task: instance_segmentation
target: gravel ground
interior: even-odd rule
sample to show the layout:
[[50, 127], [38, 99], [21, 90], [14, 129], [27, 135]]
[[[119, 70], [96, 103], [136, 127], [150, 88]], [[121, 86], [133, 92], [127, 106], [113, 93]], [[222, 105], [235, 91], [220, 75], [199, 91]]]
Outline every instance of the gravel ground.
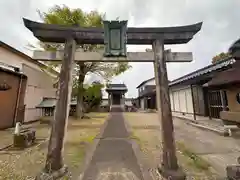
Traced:
[[[159, 123], [157, 119], [157, 114], [151, 113], [125, 113], [125, 118], [132, 128], [132, 131], [138, 142], [140, 146], [143, 153], [144, 163], [151, 169], [152, 175], [155, 179], [161, 179], [157, 173], [156, 170], [157, 165], [161, 162], [161, 154], [162, 150], [161, 137], [161, 132]], [[187, 175], [189, 179], [203, 179], [213, 180], [217, 178], [216, 174], [212, 170], [211, 168], [204, 170], [196, 166], [190, 157], [180, 151], [183, 149], [178, 148], [177, 155], [179, 164], [184, 171]], [[143, 128], [147, 126], [151, 128]], [[143, 127], [141, 128], [138, 127]]]
[[[16, 150], [14, 151], [10, 149], [4, 151], [0, 151], [0, 180], [31, 180], [41, 171], [44, 166], [46, 156], [47, 152], [47, 138], [49, 137], [50, 129], [49, 125], [38, 124], [38, 126], [34, 125], [37, 130], [37, 140], [38, 138], [42, 139], [40, 145], [30, 147], [24, 150]], [[70, 119], [69, 121], [67, 134], [64, 147], [64, 161], [69, 168], [70, 173], [68, 173], [68, 177], [61, 178], [65, 180], [68, 179], [75, 179], [80, 173], [81, 167], [81, 163], [84, 157], [86, 148], [89, 143], [92, 143], [95, 137], [99, 132], [100, 127], [104, 122], [108, 114], [91, 113], [90, 115], [91, 119], [76, 120]], [[82, 128], [84, 126], [87, 128]]]

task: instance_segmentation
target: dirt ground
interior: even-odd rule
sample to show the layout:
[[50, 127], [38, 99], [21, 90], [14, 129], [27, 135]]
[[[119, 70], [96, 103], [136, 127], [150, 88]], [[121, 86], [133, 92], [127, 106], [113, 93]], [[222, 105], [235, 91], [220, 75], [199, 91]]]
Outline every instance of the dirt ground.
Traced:
[[[157, 113], [124, 113], [125, 119], [129, 124], [131, 128], [133, 135], [140, 146], [143, 154], [144, 162], [148, 168], [154, 169], [158, 166], [161, 161], [162, 144], [161, 143], [161, 127], [157, 117]], [[208, 161], [195, 153], [194, 149], [190, 146], [191, 142], [188, 137], [187, 141], [184, 141], [184, 137], [182, 136], [176, 137], [177, 156], [179, 164], [182, 169], [187, 173], [188, 179], [205, 179], [212, 180], [220, 178], [216, 170], [212, 166], [211, 161]], [[184, 134], [191, 137], [193, 135], [187, 133], [185, 129], [186, 124], [182, 120], [174, 119], [175, 130], [177, 135], [180, 134]], [[195, 131], [200, 131], [197, 133], [206, 133], [202, 130], [194, 130]], [[194, 128], [189, 126], [188, 128]]]
[[[31, 125], [36, 129], [37, 144], [31, 147], [24, 150], [13, 150], [10, 148], [0, 151], [0, 180], [30, 180], [34, 178], [42, 169], [44, 167], [47, 150], [48, 143], [48, 139], [50, 132], [50, 125], [45, 124], [41, 124], [39, 122]], [[64, 146], [64, 161], [68, 167], [70, 172], [65, 179], [71, 179], [70, 178], [75, 179], [79, 174], [82, 167], [81, 164], [83, 160], [87, 146], [91, 144], [96, 136], [99, 132], [101, 126], [107, 118], [108, 114], [106, 113], [91, 113], [88, 115], [92, 118], [90, 119], [75, 120], [69, 117], [68, 128]], [[10, 140], [12, 139], [12, 130], [7, 130], [1, 133]]]

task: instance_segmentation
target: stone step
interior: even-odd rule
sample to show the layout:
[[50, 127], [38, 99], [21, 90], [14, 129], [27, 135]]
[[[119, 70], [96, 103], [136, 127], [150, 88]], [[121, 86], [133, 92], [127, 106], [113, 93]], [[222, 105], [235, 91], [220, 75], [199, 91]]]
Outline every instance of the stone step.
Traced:
[[110, 112], [124, 112], [124, 107], [120, 105], [112, 105], [110, 108]]

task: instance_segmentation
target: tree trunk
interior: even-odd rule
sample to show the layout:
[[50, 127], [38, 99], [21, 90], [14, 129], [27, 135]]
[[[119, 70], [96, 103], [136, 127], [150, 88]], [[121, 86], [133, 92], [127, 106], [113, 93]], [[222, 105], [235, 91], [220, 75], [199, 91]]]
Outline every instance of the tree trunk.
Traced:
[[48, 148], [48, 152], [46, 160], [45, 168], [45, 172], [50, 173], [51, 173], [60, 169], [63, 167], [63, 162], [62, 153], [64, 140], [65, 130], [66, 132], [67, 123], [69, 112], [69, 106], [71, 97], [72, 85], [72, 68], [74, 61], [74, 55], [75, 51], [76, 43], [74, 39], [67, 39], [65, 45], [64, 58], [62, 62], [61, 73], [60, 71], [59, 90], [59, 94], [56, 106], [54, 117]]
[[84, 65], [79, 65], [79, 70], [78, 85], [77, 102], [75, 116], [75, 118], [80, 118], [81, 120], [84, 116], [84, 90], [83, 85], [85, 77], [84, 69]]

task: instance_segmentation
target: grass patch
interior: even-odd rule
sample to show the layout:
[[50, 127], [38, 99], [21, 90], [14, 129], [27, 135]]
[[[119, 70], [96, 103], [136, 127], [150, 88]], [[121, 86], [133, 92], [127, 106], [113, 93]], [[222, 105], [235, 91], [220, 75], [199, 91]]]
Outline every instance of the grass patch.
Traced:
[[96, 135], [90, 135], [82, 139], [82, 141], [88, 143], [92, 143], [96, 137]]
[[90, 113], [86, 115], [91, 118], [87, 119], [88, 118], [83, 119], [77, 119], [73, 117], [69, 117], [69, 124], [67, 124], [71, 126], [78, 125], [99, 125], [101, 126], [105, 121], [107, 119], [108, 113]]
[[211, 166], [209, 163], [202, 158], [197, 155], [194, 153], [183, 144], [185, 143], [180, 142], [176, 142], [177, 148], [177, 150], [181, 152], [184, 155], [191, 159], [190, 163], [192, 164], [190, 165], [194, 165], [197, 168], [201, 170], [203, 170], [208, 171]]
[[64, 156], [66, 160], [66, 163], [72, 167], [69, 168], [73, 169], [71, 168], [77, 168], [81, 162], [82, 162], [85, 155], [85, 146], [83, 145], [79, 145], [75, 146], [73, 145], [70, 147], [66, 148], [66, 151], [64, 152]]
[[[27, 150], [20, 151], [7, 154], [0, 153], [0, 179], [9, 180], [20, 180], [33, 179], [43, 168], [45, 163], [48, 146], [46, 142], [46, 145], [39, 147], [32, 147]], [[87, 146], [93, 142], [96, 136], [99, 132], [99, 128], [77, 128], [77, 127], [73, 129], [68, 127], [66, 138], [64, 146], [64, 155], [63, 153], [64, 162], [68, 167], [70, 172], [70, 176], [63, 177], [60, 179], [76, 179], [79, 175], [83, 164], [82, 163], [86, 153]], [[49, 137], [50, 133], [50, 126], [39, 123], [35, 125], [36, 133], [37, 138], [45, 138]], [[88, 125], [92, 125], [96, 123], [100, 124], [107, 118], [99, 118], [95, 117], [91, 119], [83, 119], [84, 124]], [[82, 124], [82, 122], [80, 121], [69, 120], [70, 127], [76, 124]]]
[[129, 137], [129, 138], [134, 140], [137, 141], [138, 144], [141, 144], [141, 139], [137, 136], [136, 135], [133, 131], [132, 131]]
[[144, 146], [144, 142], [141, 138], [140, 140], [140, 137], [136, 135], [136, 133], [132, 131], [130, 134], [129, 138], [135, 141], [136, 141], [139, 146], [140, 150], [144, 151], [143, 150]]

